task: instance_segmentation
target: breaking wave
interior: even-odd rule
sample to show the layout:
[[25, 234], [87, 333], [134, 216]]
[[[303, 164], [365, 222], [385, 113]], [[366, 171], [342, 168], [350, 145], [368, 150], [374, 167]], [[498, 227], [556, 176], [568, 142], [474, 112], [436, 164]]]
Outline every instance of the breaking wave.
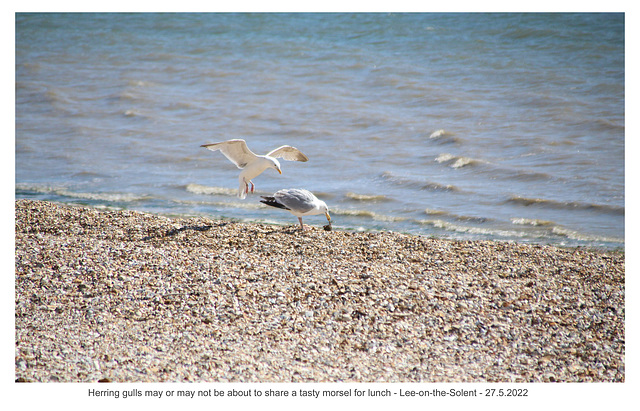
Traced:
[[441, 144], [460, 143], [459, 139], [452, 133], [446, 130], [442, 129], [438, 129], [430, 134], [429, 139]]
[[542, 226], [552, 226], [556, 224], [551, 221], [541, 220], [537, 219], [519, 218], [512, 218], [511, 220], [512, 224], [516, 225], [535, 226], [533, 227]]
[[474, 159], [469, 157], [459, 156], [455, 156], [451, 154], [447, 153], [442, 153], [434, 160], [439, 163], [449, 163], [449, 167], [456, 169], [461, 168], [466, 166], [475, 165], [483, 163], [482, 161]]

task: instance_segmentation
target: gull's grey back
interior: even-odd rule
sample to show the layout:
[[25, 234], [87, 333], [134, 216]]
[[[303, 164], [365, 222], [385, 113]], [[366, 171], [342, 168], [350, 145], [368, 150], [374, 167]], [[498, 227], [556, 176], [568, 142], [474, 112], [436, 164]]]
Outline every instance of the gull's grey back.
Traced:
[[318, 199], [310, 192], [303, 189], [283, 189], [273, 194], [277, 201], [291, 209], [300, 212], [307, 212], [315, 207], [315, 201]]

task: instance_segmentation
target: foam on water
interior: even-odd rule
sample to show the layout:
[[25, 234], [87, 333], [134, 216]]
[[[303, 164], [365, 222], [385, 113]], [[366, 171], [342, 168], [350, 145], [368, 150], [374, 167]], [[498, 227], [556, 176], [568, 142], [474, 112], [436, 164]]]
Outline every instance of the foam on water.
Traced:
[[215, 187], [192, 183], [185, 186], [186, 191], [197, 194], [210, 195], [236, 196], [239, 190], [222, 187]]
[[514, 224], [518, 225], [537, 226], [551, 226], [555, 225], [552, 221], [540, 220], [536, 219], [520, 218], [512, 218], [511, 221]]
[[373, 211], [362, 209], [350, 209], [334, 208], [330, 207], [330, 213], [333, 214], [343, 216], [356, 217], [365, 218], [377, 221], [392, 222], [398, 222], [405, 221], [406, 218], [397, 216], [393, 216], [380, 214]]
[[434, 160], [439, 163], [449, 163], [449, 166], [456, 169], [471, 165], [475, 165], [482, 164], [483, 161], [475, 159], [469, 157], [459, 156], [455, 156], [448, 153], [442, 153]]
[[358, 201], [367, 202], [369, 202], [390, 201], [391, 199], [384, 195], [374, 195], [360, 194], [352, 192], [348, 192], [344, 195], [349, 199]]
[[256, 202], [227, 201], [216, 201], [194, 200], [184, 200], [178, 199], [173, 201], [177, 204], [187, 205], [211, 207], [218, 210], [223, 209], [227, 209], [231, 210], [238, 209], [246, 209], [250, 210], [265, 209], [266, 207], [262, 203]]
[[146, 195], [139, 195], [131, 193], [121, 193], [79, 192], [70, 190], [62, 186], [53, 186], [37, 183], [33, 184], [23, 183], [16, 183], [16, 192], [25, 194], [30, 193], [48, 194], [56, 197], [74, 199], [78, 199], [110, 203], [130, 203], [147, 201], [153, 197]]
[[458, 224], [440, 219], [433, 220], [417, 220], [421, 224], [430, 225], [436, 228], [449, 232], [459, 234], [481, 235], [499, 239], [525, 239], [542, 241], [545, 240], [565, 245], [563, 239], [582, 241], [600, 245], [611, 244], [616, 244], [621, 245], [625, 243], [623, 238], [597, 236], [582, 233], [559, 226], [552, 223], [546, 224], [534, 224], [535, 227], [543, 227], [539, 230], [530, 230], [502, 229]]
[[458, 224], [439, 219], [433, 220], [417, 220], [421, 224], [430, 225], [434, 227], [448, 232], [481, 235], [485, 235], [494, 237], [511, 238], [520, 238], [528, 236], [525, 232], [513, 230], [503, 230], [481, 227]]

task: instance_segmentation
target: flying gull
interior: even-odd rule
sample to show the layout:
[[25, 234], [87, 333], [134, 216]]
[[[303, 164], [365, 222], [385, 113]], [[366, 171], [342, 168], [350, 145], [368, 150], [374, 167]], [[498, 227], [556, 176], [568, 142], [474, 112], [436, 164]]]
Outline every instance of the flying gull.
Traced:
[[277, 158], [282, 158], [289, 161], [299, 161], [304, 162], [308, 161], [308, 157], [296, 148], [288, 145], [284, 145], [275, 149], [264, 155], [256, 155], [249, 149], [245, 141], [241, 139], [235, 139], [222, 142], [206, 144], [200, 145], [212, 151], [218, 150], [239, 168], [243, 170], [239, 176], [239, 184], [238, 197], [244, 199], [249, 192], [249, 183], [251, 186], [250, 192], [254, 192], [255, 186], [251, 180], [259, 175], [268, 168], [272, 168], [282, 174], [281, 168]]

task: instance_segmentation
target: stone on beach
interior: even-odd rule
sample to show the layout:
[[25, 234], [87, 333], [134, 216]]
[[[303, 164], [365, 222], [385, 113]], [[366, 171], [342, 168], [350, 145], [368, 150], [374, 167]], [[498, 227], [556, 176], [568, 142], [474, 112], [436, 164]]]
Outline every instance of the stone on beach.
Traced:
[[15, 379], [20, 381], [135, 382], [189, 381], [278, 382], [472, 382], [583, 381], [623, 382], [625, 378], [625, 282], [624, 253], [486, 241], [451, 241], [392, 233], [357, 233], [313, 228], [304, 232], [274, 225], [237, 223], [200, 218], [178, 219], [130, 211], [108, 211], [29, 200], [16, 200], [15, 287]]

